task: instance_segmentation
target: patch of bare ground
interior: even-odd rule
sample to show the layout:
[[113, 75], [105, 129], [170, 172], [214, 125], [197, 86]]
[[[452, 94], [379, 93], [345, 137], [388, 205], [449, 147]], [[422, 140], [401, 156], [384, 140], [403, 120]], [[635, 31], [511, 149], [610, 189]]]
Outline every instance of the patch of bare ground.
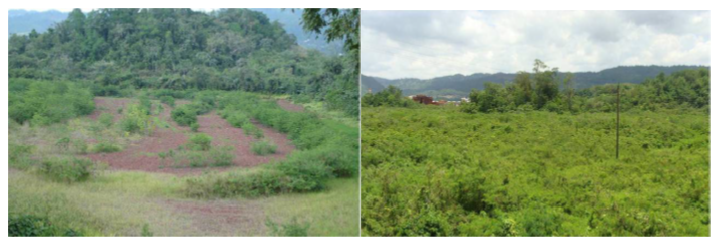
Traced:
[[[90, 159], [107, 163], [111, 169], [169, 173], [181, 175], [199, 174], [209, 170], [224, 171], [236, 167], [252, 167], [275, 160], [284, 159], [294, 148], [285, 135], [265, 126], [255, 123], [264, 133], [265, 137], [274, 142], [278, 146], [276, 154], [265, 156], [255, 155], [250, 148], [250, 143], [254, 141], [253, 137], [245, 135], [242, 129], [233, 127], [213, 111], [207, 114], [198, 116], [199, 132], [203, 132], [213, 137], [213, 146], [228, 145], [235, 147], [233, 165], [228, 167], [182, 167], [175, 165], [171, 159], [161, 159], [156, 153], [165, 152], [175, 149], [187, 142], [188, 136], [191, 132], [189, 128], [177, 125], [170, 117], [171, 107], [163, 104], [164, 111], [157, 117], [171, 124], [170, 128], [158, 128], [151, 134], [131, 143], [120, 152], [108, 153], [95, 153], [87, 155]], [[132, 102], [134, 99], [120, 98], [99, 98], [95, 99], [97, 110], [90, 117], [94, 119], [103, 112], [113, 113], [117, 122], [121, 116], [118, 109]], [[184, 101], [178, 101], [178, 105], [188, 103]]]
[[134, 99], [122, 98], [100, 97], [96, 97], [92, 100], [94, 100], [96, 106], [96, 110], [91, 114], [90, 113], [89, 118], [95, 120], [103, 113], [108, 113], [114, 116], [114, 120], [118, 120], [123, 114], [118, 110], [124, 108], [128, 104], [134, 102]]
[[190, 200], [167, 199], [157, 201], [172, 214], [181, 218], [179, 221], [187, 222], [168, 226], [174, 230], [164, 231], [159, 231], [159, 234], [164, 234], [168, 236], [250, 236], [265, 235], [265, 220], [262, 202], [250, 200]]
[[277, 104], [282, 108], [288, 111], [299, 112], [300, 112], [304, 111], [304, 107], [300, 105], [294, 104], [291, 102], [285, 99], [279, 99], [278, 101], [277, 99]]
[[277, 145], [277, 149], [275, 154], [264, 156], [257, 155], [252, 152], [250, 146], [252, 142], [257, 141], [254, 137], [246, 135], [243, 130], [239, 128], [235, 128], [213, 111], [207, 114], [198, 117], [198, 122], [200, 126], [198, 131], [205, 133], [213, 137], [213, 145], [217, 146], [224, 145], [230, 145], [235, 147], [235, 155], [234, 166], [250, 167], [269, 162], [273, 160], [279, 160], [283, 159], [295, 149], [291, 144], [289, 139], [283, 134], [271, 128], [262, 125], [255, 121], [251, 121], [263, 131], [265, 138], [271, 141]]

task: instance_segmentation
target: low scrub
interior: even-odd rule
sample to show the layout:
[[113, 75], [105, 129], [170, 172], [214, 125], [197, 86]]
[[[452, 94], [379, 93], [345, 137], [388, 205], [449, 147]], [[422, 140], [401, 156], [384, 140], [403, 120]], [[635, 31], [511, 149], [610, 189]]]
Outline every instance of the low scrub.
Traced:
[[187, 147], [193, 150], [206, 151], [207, 151], [211, 149], [212, 145], [212, 137], [206, 134], [202, 133], [199, 133], [194, 135], [189, 139], [190, 141]]
[[277, 147], [275, 144], [268, 140], [260, 140], [251, 143], [251, 149], [255, 154], [263, 156], [265, 155], [274, 154], [276, 151]]
[[268, 218], [265, 223], [269, 230], [271, 236], [292, 237], [308, 237], [308, 231], [310, 224], [306, 222], [304, 223], [298, 222], [297, 218], [293, 218], [292, 220], [285, 224], [279, 224], [273, 221]]
[[250, 196], [269, 195], [281, 193], [315, 191], [323, 189], [327, 180], [334, 177], [333, 170], [323, 159], [312, 159], [308, 156], [300, 153], [295, 152], [284, 161], [264, 165], [251, 171], [240, 171], [218, 174], [210, 174], [198, 177], [188, 179], [185, 189], [187, 195], [195, 197], [227, 197], [239, 195], [246, 196]]
[[53, 158], [46, 159], [41, 162], [40, 171], [52, 179], [58, 181], [70, 183], [82, 181], [86, 180], [94, 174], [97, 168], [96, 164], [91, 160], [86, 158], [66, 157], [55, 157]]
[[9, 215], [8, 236], [13, 237], [41, 237], [62, 236], [66, 237], [79, 236], [83, 236], [82, 233], [69, 228], [62, 228], [51, 223], [47, 218], [28, 215]]
[[119, 146], [111, 143], [103, 142], [99, 142], [101, 143], [95, 144], [92, 148], [92, 152], [97, 153], [107, 153], [118, 152], [122, 150], [123, 149]]

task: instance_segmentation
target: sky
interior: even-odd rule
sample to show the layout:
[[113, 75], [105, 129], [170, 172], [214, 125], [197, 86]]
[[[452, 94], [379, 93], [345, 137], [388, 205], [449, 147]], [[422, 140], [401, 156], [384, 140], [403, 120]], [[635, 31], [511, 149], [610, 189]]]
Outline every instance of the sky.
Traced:
[[469, 75], [476, 73], [514, 73], [518, 71], [531, 71], [534, 59], [540, 59], [551, 67], [558, 67], [561, 71], [574, 72], [597, 71], [623, 65], [710, 65], [710, 11], [362, 11], [361, 36], [361, 62], [363, 74], [391, 79], [404, 78], [417, 78], [424, 79], [457, 74]]

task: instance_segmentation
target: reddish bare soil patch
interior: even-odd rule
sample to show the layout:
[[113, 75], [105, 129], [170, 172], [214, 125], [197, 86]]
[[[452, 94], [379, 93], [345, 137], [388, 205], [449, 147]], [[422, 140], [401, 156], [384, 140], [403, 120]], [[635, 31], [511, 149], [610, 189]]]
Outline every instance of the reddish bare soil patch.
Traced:
[[88, 116], [95, 121], [102, 113], [109, 113], [114, 116], [114, 120], [118, 120], [122, 113], [118, 112], [118, 109], [124, 108], [128, 104], [134, 102], [134, 99], [122, 98], [99, 97], [95, 97], [94, 100], [96, 106], [96, 110]]
[[181, 200], [165, 200], [161, 203], [172, 211], [170, 212], [183, 217], [188, 217], [190, 222], [187, 226], [188, 228], [180, 229], [183, 231], [181, 236], [234, 236], [263, 235], [265, 232], [265, 220], [261, 203], [250, 201], [219, 200], [207, 201]]
[[300, 105], [294, 104], [291, 102], [287, 100], [283, 99], [279, 99], [278, 101], [277, 99], [277, 104], [282, 108], [288, 111], [299, 112], [300, 112], [304, 111], [304, 107]]
[[271, 128], [261, 125], [254, 121], [253, 122], [258, 128], [262, 129], [265, 137], [277, 145], [277, 150], [275, 154], [264, 156], [260, 156], [253, 153], [250, 147], [252, 142], [257, 141], [254, 137], [246, 135], [242, 129], [233, 127], [229, 123], [214, 112], [209, 113], [198, 117], [198, 122], [200, 126], [199, 131], [207, 134], [213, 137], [213, 146], [230, 145], [235, 147], [235, 158], [233, 163], [237, 166], [250, 167], [269, 162], [273, 160], [280, 160], [284, 158], [295, 149], [291, 144], [289, 139], [283, 134]]
[[[132, 143], [119, 152], [109, 153], [95, 153], [86, 155], [91, 159], [108, 163], [111, 169], [130, 170], [179, 174], [198, 174], [208, 170], [224, 171], [234, 167], [252, 167], [275, 160], [284, 159], [294, 148], [285, 135], [263, 125], [255, 124], [263, 131], [266, 138], [274, 142], [278, 146], [276, 154], [265, 156], [255, 155], [250, 148], [250, 143], [256, 141], [253, 137], [245, 135], [242, 129], [232, 127], [229, 123], [214, 112], [198, 116], [199, 132], [203, 132], [213, 137], [213, 146], [231, 146], [235, 148], [233, 166], [227, 167], [182, 167], [175, 164], [171, 158], [161, 159], [156, 153], [165, 152], [175, 149], [187, 142], [187, 137], [191, 132], [188, 127], [180, 127], [170, 118], [171, 106], [163, 105], [164, 110], [158, 117], [169, 123], [172, 128], [157, 128], [152, 134]], [[96, 118], [101, 112], [108, 111], [116, 114], [118, 108], [128, 104], [133, 99], [105, 98], [96, 98], [96, 106], [100, 109], [93, 113]], [[117, 114], [115, 119], [119, 119], [121, 114]]]

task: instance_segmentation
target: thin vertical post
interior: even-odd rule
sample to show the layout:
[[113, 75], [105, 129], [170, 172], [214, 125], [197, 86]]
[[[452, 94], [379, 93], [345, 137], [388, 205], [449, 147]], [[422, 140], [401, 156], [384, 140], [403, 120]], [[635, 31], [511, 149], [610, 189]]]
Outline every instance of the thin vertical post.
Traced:
[[616, 109], [617, 116], [616, 117], [616, 159], [619, 159], [619, 134], [620, 114], [620, 83], [618, 82], [617, 90]]

